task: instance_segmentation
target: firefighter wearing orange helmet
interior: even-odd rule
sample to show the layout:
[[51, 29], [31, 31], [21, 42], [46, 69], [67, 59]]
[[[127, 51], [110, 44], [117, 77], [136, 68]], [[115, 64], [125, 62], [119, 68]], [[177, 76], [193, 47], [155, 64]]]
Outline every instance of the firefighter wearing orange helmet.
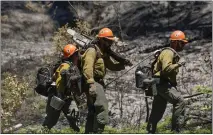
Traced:
[[185, 35], [182, 31], [178, 30], [172, 33], [170, 37], [170, 47], [163, 49], [157, 58], [156, 63], [154, 63], [153, 73], [156, 80], [159, 80], [157, 84], [157, 94], [154, 98], [152, 106], [152, 110], [147, 127], [148, 132], [151, 133], [155, 133], [157, 125], [157, 124], [161, 119], [162, 118], [166, 108], [167, 102], [173, 104], [172, 128], [173, 131], [179, 132], [181, 127], [183, 124], [184, 113], [185, 103], [182, 96], [181, 97], [181, 93], [177, 88], [177, 81], [176, 79], [178, 72], [179, 67], [183, 66], [185, 63], [184, 61], [180, 62], [180, 55], [176, 52], [178, 52], [182, 51], [184, 47], [188, 42], [186, 39]]
[[[73, 108], [77, 110], [77, 106], [75, 102], [71, 97], [71, 93], [70, 91], [74, 89], [67, 89], [66, 79], [62, 73], [67, 72], [68, 72], [69, 68], [70, 68], [71, 64], [73, 64], [77, 65], [78, 59], [78, 50], [75, 45], [71, 44], [67, 44], [63, 49], [63, 61], [61, 65], [59, 66], [54, 74], [55, 87], [57, 87], [55, 89], [49, 92], [48, 96], [48, 100], [46, 108], [46, 114], [47, 114], [43, 123], [43, 127], [50, 129], [56, 124], [59, 118], [61, 111], [63, 112], [68, 121], [71, 128], [79, 132], [80, 130], [76, 123], [76, 117], [72, 115], [72, 111], [69, 105], [76, 106]], [[58, 108], [53, 104], [60, 104], [56, 101], [52, 99], [57, 99], [63, 103], [63, 104], [62, 108]], [[57, 96], [57, 98], [53, 97], [56, 96]]]
[[85, 128], [85, 133], [102, 133], [104, 130], [105, 125], [108, 123], [108, 102], [105, 95], [104, 90], [104, 83], [103, 79], [106, 74], [106, 69], [108, 69], [114, 71], [119, 71], [125, 69], [125, 65], [129, 65], [130, 67], [130, 62], [125, 63], [119, 62], [113, 59], [109, 54], [109, 50], [112, 45], [117, 39], [113, 34], [112, 30], [108, 28], [104, 28], [99, 31], [99, 32], [97, 36], [97, 41], [93, 44], [96, 44], [92, 47], [89, 47], [82, 56], [81, 61], [81, 65], [82, 71], [84, 78], [84, 89], [87, 96], [88, 112], [87, 120]]

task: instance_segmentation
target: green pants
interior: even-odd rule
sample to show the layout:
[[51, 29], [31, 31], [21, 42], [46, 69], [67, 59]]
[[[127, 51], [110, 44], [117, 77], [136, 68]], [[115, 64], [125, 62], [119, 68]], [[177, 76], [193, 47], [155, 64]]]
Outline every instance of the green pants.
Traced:
[[173, 108], [172, 123], [172, 130], [179, 132], [180, 128], [184, 121], [184, 114], [185, 104], [180, 92], [181, 91], [178, 91], [176, 87], [174, 87], [167, 83], [162, 83], [164, 84], [158, 84], [157, 87], [157, 91], [158, 93], [154, 98], [152, 106], [152, 110], [150, 116], [147, 127], [148, 132], [151, 133], [155, 133], [157, 125], [157, 124], [161, 119], [162, 118], [166, 108], [167, 102], [173, 104]]
[[[76, 115], [72, 107], [71, 109], [70, 106], [73, 100], [69, 98], [70, 99], [65, 100], [65, 103], [61, 110], [57, 110], [50, 106], [50, 102], [53, 95], [54, 94], [50, 94], [49, 93], [48, 98], [46, 109], [46, 116], [44, 122], [43, 121], [43, 126], [45, 126], [49, 129], [50, 129], [55, 125], [56, 125], [57, 122], [59, 118], [61, 111], [63, 112], [69, 123], [70, 127], [74, 130], [79, 132], [80, 130], [78, 126], [76, 125], [77, 120]], [[74, 106], [73, 103], [72, 106]], [[77, 106], [76, 107], [77, 109]]]
[[[98, 83], [95, 83], [96, 87], [96, 90], [97, 94], [96, 98], [93, 98], [89, 96], [88, 92], [87, 92], [86, 91], [87, 98], [88, 112], [87, 119], [85, 127], [85, 133], [102, 133], [104, 130], [105, 125], [107, 124], [109, 120], [108, 115], [108, 102], [105, 95], [103, 86]], [[88, 91], [88, 88], [87, 90]]]

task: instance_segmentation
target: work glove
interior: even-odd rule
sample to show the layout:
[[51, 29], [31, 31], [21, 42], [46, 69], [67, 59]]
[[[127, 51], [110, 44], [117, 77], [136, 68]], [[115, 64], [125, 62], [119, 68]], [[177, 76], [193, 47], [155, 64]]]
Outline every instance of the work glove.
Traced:
[[96, 97], [97, 93], [95, 84], [93, 83], [89, 85], [89, 95], [92, 97]]
[[128, 66], [132, 66], [133, 64], [129, 61], [131, 60], [126, 59], [124, 63], [124, 64]]
[[184, 59], [181, 59], [177, 64], [180, 66], [178, 67], [185, 66], [186, 62]]

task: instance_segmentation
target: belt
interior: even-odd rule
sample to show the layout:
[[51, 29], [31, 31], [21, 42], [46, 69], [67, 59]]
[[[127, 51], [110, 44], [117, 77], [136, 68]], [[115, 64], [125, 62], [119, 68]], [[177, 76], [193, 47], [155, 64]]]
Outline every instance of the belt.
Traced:
[[100, 84], [105, 88], [106, 88], [104, 80], [101, 78], [94, 78], [95, 81]]
[[177, 85], [177, 83], [173, 83], [167, 79], [163, 78], [159, 76], [154, 76], [152, 77], [156, 80], [156, 84], [163, 84], [167, 83], [171, 85], [172, 86], [176, 87]]

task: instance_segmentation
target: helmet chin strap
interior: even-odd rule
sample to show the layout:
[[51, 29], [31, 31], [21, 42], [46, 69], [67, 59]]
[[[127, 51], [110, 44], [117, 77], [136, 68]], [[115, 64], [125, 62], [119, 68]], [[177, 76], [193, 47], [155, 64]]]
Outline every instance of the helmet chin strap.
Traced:
[[171, 41], [170, 45], [172, 49], [173, 48], [176, 52], [177, 48], [177, 43], [178, 45], [177, 41]]
[[100, 41], [103, 39], [99, 39], [99, 45], [98, 45], [102, 51], [103, 51], [108, 49], [112, 46], [108, 44], [103, 41]]

